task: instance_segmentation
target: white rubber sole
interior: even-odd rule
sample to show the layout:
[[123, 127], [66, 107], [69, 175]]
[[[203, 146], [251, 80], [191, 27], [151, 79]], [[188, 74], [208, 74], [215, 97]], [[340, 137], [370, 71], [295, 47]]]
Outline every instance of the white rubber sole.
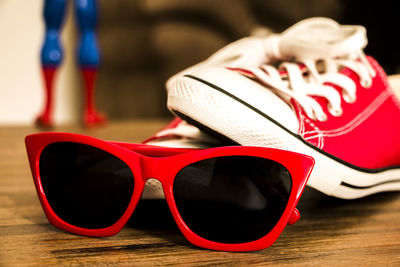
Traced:
[[208, 84], [195, 77], [183, 76], [175, 80], [169, 87], [168, 102], [168, 107], [179, 116], [181, 114], [202, 125], [242, 145], [255, 146], [262, 146], [288, 150], [312, 156], [316, 163], [308, 182], [309, 186], [329, 195], [345, 199], [352, 199], [359, 198], [379, 192], [400, 190], [400, 168], [377, 171], [371, 171], [354, 168], [328, 156], [316, 149], [310, 146], [263, 114], [258, 113], [249, 107], [250, 103], [244, 103], [227, 94]]

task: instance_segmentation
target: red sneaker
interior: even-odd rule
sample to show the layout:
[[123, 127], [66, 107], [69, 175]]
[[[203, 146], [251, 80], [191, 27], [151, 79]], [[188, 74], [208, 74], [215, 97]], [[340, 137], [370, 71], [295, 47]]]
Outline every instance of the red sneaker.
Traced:
[[308, 185], [326, 194], [342, 198], [358, 198], [378, 192], [400, 190], [400, 89], [396, 94], [392, 87], [400, 87], [400, 77], [387, 77], [382, 69], [374, 59], [365, 56], [362, 50], [367, 44], [365, 28], [361, 26], [342, 26], [330, 23], [316, 23], [305, 32], [293, 34], [282, 40], [277, 48], [282, 59], [290, 61], [281, 63], [278, 69], [268, 65], [238, 68], [207, 67], [198, 69], [187, 75], [175, 79], [169, 86], [168, 106], [176, 114], [192, 123], [228, 138], [242, 145], [266, 146], [294, 151], [311, 156], [317, 161], [309, 180]]

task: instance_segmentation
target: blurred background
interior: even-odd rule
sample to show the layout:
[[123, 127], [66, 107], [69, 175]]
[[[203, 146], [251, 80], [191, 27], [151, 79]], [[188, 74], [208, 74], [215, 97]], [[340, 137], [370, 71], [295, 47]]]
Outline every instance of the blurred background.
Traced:
[[[108, 116], [110, 121], [167, 117], [171, 116], [165, 106], [166, 100], [164, 85], [167, 78], [184, 68], [203, 60], [223, 46], [242, 37], [247, 36], [261, 27], [266, 27], [269, 31], [280, 32], [300, 20], [308, 17], [319, 16], [331, 17], [341, 23], [363, 25], [367, 28], [369, 43], [366, 53], [376, 57], [389, 74], [399, 72], [400, 54], [398, 48], [397, 28], [399, 24], [397, 14], [399, 7], [398, 1], [325, 0], [321, 1], [315, 0], [196, 0], [99, 0], [99, 15], [97, 35], [101, 51], [101, 65], [97, 79], [96, 92], [97, 107]], [[42, 108], [44, 100], [44, 91], [39, 57], [44, 34], [44, 23], [42, 18], [43, 0], [0, 0], [0, 125], [31, 125]], [[63, 30], [64, 62], [57, 76], [55, 102], [55, 124], [79, 124], [82, 110], [83, 91], [81, 77], [76, 64], [76, 51], [78, 31], [75, 26], [74, 14], [71, 1]]]

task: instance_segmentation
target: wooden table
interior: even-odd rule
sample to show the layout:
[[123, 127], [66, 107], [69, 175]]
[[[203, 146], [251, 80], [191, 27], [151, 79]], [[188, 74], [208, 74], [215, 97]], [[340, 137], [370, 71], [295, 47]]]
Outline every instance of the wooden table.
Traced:
[[[40, 131], [32, 127], [0, 127], [0, 266], [56, 264], [60, 265], [73, 264], [80, 265], [84, 264], [97, 265], [116, 264], [145, 266], [150, 265], [213, 265], [322, 265], [400, 265], [400, 193], [387, 193], [375, 195], [359, 200], [347, 201], [328, 197], [309, 188], [305, 191], [298, 207], [303, 218], [294, 225], [287, 227], [274, 245], [266, 250], [247, 253], [230, 253], [213, 251], [196, 248], [186, 241], [175, 225], [164, 202], [147, 200], [142, 203], [127, 226], [116, 236], [105, 238], [93, 238], [74, 235], [59, 230], [48, 223], [37, 198], [28, 164], [23, 140], [25, 135]], [[139, 142], [164, 125], [165, 121], [114, 122], [105, 127], [87, 130], [77, 127], [56, 128], [55, 130], [81, 133], [105, 139]]]

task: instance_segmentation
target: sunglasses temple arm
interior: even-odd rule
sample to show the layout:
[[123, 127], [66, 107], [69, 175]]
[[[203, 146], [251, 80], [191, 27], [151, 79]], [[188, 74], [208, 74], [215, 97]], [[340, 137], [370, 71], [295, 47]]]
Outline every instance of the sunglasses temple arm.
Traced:
[[295, 223], [301, 218], [299, 210], [296, 207], [291, 214], [290, 216], [287, 224], [289, 225], [293, 225]]

